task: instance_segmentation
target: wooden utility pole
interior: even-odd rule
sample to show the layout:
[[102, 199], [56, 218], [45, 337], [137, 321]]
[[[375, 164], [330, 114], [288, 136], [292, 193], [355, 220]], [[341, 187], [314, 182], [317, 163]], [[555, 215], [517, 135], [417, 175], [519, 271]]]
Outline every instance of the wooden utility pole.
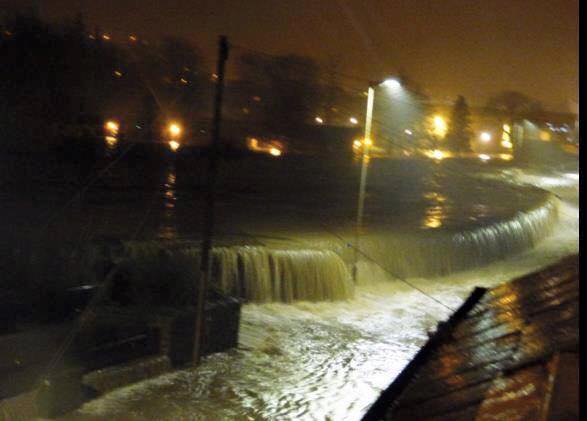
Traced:
[[204, 323], [204, 312], [210, 274], [210, 267], [214, 217], [215, 189], [217, 168], [219, 153], [220, 129], [224, 83], [225, 63], [228, 58], [229, 45], [226, 36], [219, 36], [216, 88], [214, 106], [214, 111], [209, 160], [208, 164], [206, 196], [200, 268], [199, 283], [197, 291], [196, 313], [194, 347], [194, 362], [198, 364], [201, 357]]

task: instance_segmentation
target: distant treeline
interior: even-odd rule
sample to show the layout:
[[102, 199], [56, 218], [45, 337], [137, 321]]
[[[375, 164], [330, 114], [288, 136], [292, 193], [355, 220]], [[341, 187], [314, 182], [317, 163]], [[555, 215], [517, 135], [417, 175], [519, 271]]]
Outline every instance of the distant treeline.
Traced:
[[[141, 137], [143, 141], [158, 141], [168, 121], [181, 122], [186, 137], [201, 136], [211, 116], [213, 92], [217, 81], [209, 66], [215, 58], [204, 58], [194, 43], [183, 38], [169, 37], [150, 43], [131, 34], [115, 40], [106, 32], [88, 28], [81, 17], [59, 23], [47, 23], [32, 14], [9, 17], [0, 24], [0, 150], [46, 150], [62, 143], [64, 138], [86, 137], [98, 133], [106, 120], [115, 119], [120, 123], [122, 135]], [[270, 55], [236, 46], [231, 49], [223, 112], [226, 119], [236, 121], [256, 135], [263, 133], [269, 136], [293, 136], [309, 125], [346, 126], [360, 128], [364, 117], [368, 81], [352, 80], [341, 74], [335, 58], [320, 64], [311, 58], [295, 55]], [[428, 99], [410, 78], [401, 75], [402, 93], [377, 94], [374, 133], [380, 145], [407, 145], [413, 148], [421, 142], [435, 144], [429, 125], [431, 108]], [[504, 121], [515, 122], [541, 108], [539, 103], [518, 92], [501, 92], [486, 105], [503, 116]], [[455, 149], [467, 149], [470, 133], [466, 103], [461, 96], [457, 112], [447, 121]]]
[[[144, 136], [153, 138], [167, 121], [178, 120], [188, 126], [210, 118], [216, 76], [206, 69], [203, 58], [195, 44], [185, 39], [168, 37], [156, 42], [144, 42], [131, 35], [124, 41], [114, 42], [106, 32], [88, 29], [81, 17], [62, 23], [47, 23], [31, 15], [13, 17], [2, 21], [0, 37], [0, 148], [18, 150], [47, 149], [74, 133], [72, 127], [89, 126], [98, 127], [111, 117], [121, 121], [122, 129], [140, 127]], [[227, 83], [225, 114], [230, 119], [245, 119], [255, 126], [273, 132], [287, 132], [290, 128], [312, 122], [317, 114], [330, 117], [333, 111], [341, 114], [339, 121], [347, 118], [355, 110], [363, 109], [364, 98], [357, 94], [350, 94], [330, 80], [325, 82], [324, 72], [314, 60], [299, 56], [270, 56], [252, 52], [235, 51], [230, 57], [236, 74], [231, 74]], [[347, 104], [344, 110], [335, 109], [337, 102]]]

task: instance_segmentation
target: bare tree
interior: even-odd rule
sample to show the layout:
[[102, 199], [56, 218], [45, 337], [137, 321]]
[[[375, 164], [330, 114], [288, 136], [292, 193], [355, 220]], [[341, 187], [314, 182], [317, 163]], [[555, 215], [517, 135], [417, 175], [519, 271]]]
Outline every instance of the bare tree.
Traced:
[[471, 138], [470, 121], [470, 111], [467, 102], [463, 96], [459, 95], [456, 100], [453, 107], [447, 133], [447, 140], [451, 149], [457, 152], [471, 152], [470, 140]]

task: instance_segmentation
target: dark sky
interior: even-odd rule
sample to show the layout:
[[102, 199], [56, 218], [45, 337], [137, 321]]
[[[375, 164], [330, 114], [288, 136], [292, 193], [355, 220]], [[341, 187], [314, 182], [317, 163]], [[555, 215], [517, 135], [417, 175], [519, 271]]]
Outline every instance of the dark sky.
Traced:
[[420, 84], [425, 91], [435, 99], [444, 100], [463, 93], [472, 104], [482, 104], [488, 96], [505, 89], [519, 90], [541, 101], [548, 109], [570, 111], [578, 97], [578, 0], [199, 0], [151, 0], [49, 0], [43, 2], [41, 10], [44, 17], [56, 19], [81, 11], [90, 25], [99, 25], [105, 29], [132, 32], [153, 39], [166, 34], [181, 35], [194, 40], [206, 54], [212, 55], [218, 34], [226, 34], [231, 42], [271, 53], [295, 53], [309, 55], [320, 60], [332, 57], [339, 60], [342, 72], [370, 79], [377, 79], [394, 72], [402, 71]]

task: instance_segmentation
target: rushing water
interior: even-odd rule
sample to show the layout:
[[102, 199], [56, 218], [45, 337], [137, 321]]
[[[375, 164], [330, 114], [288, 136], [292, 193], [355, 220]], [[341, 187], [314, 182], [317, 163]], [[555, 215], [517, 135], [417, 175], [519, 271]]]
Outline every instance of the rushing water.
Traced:
[[[336, 302], [311, 302], [246, 304], [243, 308], [239, 346], [236, 350], [207, 357], [199, 367], [182, 370], [119, 389], [86, 404], [67, 419], [184, 420], [358, 420], [384, 387], [392, 381], [427, 338], [426, 332], [434, 328], [436, 322], [444, 319], [452, 312], [447, 307], [456, 308], [474, 286], [491, 286], [536, 269], [578, 250], [578, 217], [577, 184], [564, 181], [575, 178], [553, 173], [548, 178], [562, 180], [554, 191], [565, 199], [559, 206], [560, 223], [555, 224], [550, 235], [530, 249], [510, 255], [492, 263], [476, 268], [430, 279], [411, 277], [409, 281], [448, 307], [440, 304], [396, 279], [379, 265], [362, 260], [359, 267], [361, 283], [357, 285], [353, 299]], [[546, 177], [537, 175], [527, 177], [522, 173], [493, 172], [486, 175], [516, 184], [533, 183]], [[223, 251], [232, 258], [240, 252]]]
[[[427, 331], [434, 328], [435, 323], [446, 318], [450, 311], [402, 283], [391, 279], [377, 266], [363, 264], [360, 269], [371, 276], [372, 282], [358, 286], [354, 300], [333, 303], [247, 304], [243, 309], [239, 348], [233, 351], [210, 356], [198, 368], [182, 370], [117, 390], [83, 406], [69, 419], [179, 420], [183, 419], [208, 420], [244, 419], [257, 420], [358, 420], [379, 393], [400, 371], [425, 341]], [[532, 250], [476, 270], [462, 272], [432, 281], [422, 278], [409, 279], [430, 294], [451, 307], [456, 307], [475, 285], [491, 286], [540, 267], [578, 249], [577, 209], [564, 204], [565, 219], [554, 234]]]
[[216, 274], [214, 278], [222, 291], [228, 294], [241, 297], [250, 302], [336, 301], [352, 298], [354, 286], [346, 266], [342, 259], [332, 251], [326, 250], [274, 250], [258, 247], [242, 247], [230, 248], [226, 247], [215, 250]]
[[[477, 163], [465, 169], [456, 163], [434, 163], [430, 161], [371, 161], [367, 190], [364, 227], [360, 240], [359, 282], [354, 288], [349, 282], [349, 270], [353, 263], [354, 228], [358, 167], [314, 160], [287, 160], [248, 159], [224, 163], [217, 205], [216, 256], [218, 282], [227, 291], [236, 291], [254, 302], [243, 306], [239, 346], [236, 350], [207, 357], [199, 367], [171, 373], [110, 392], [69, 415], [66, 419], [250, 420], [357, 420], [387, 384], [392, 381], [427, 338], [427, 332], [448, 315], [476, 285], [491, 286], [544, 265], [578, 249], [578, 210], [576, 173], [531, 174]], [[3, 232], [26, 228], [38, 238], [48, 234], [54, 242], [66, 234], [78, 241], [115, 236], [124, 240], [195, 241], [199, 238], [202, 202], [201, 168], [172, 163], [137, 173], [128, 166], [113, 169], [67, 207], [63, 206], [76, 190], [61, 182], [43, 184], [32, 201], [19, 191], [10, 191], [2, 206]], [[397, 275], [406, 277], [435, 300], [400, 281]], [[528, 184], [556, 191], [562, 200]]]

